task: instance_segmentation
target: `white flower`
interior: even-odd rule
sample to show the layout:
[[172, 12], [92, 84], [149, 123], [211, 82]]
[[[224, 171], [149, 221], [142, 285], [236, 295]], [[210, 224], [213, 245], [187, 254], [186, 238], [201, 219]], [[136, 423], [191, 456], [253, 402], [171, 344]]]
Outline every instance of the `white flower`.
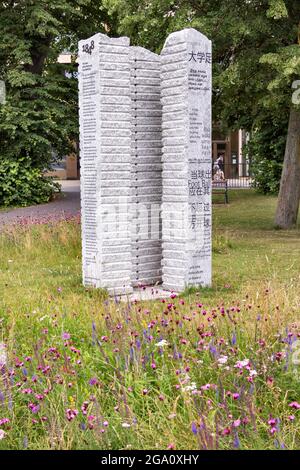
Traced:
[[173, 17], [177, 14], [176, 13], [175, 11], [168, 11], [167, 13], [163, 15], [164, 18]]
[[160, 342], [156, 343], [156, 346], [162, 348], [169, 345], [169, 343], [165, 340], [161, 340]]
[[130, 428], [131, 426], [131, 425], [125, 422], [126, 423], [122, 423], [122, 427], [125, 428]]
[[[42, 316], [39, 320], [41, 322], [47, 318], [48, 318], [48, 315], [46, 315]], [[34, 311], [33, 313], [35, 313]]]
[[0, 440], [4, 439], [6, 435], [5, 431], [1, 429], [0, 430]]
[[228, 356], [222, 356], [218, 359], [218, 363], [221, 365], [226, 364], [228, 360]]
[[197, 386], [196, 386], [195, 382], [192, 382], [191, 384], [187, 386], [182, 388], [183, 391], [186, 392], [191, 392], [195, 390], [197, 390]]
[[251, 378], [252, 377], [256, 377], [258, 375], [256, 370], [250, 370], [249, 374]]
[[6, 365], [7, 363], [7, 356], [6, 347], [4, 343], [0, 343], [0, 367], [2, 367]]

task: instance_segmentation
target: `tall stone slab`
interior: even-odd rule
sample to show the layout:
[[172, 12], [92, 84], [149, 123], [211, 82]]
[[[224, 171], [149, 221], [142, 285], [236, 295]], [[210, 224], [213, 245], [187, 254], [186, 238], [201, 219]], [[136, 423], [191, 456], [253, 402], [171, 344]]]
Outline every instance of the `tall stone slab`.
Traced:
[[164, 289], [180, 291], [189, 286], [209, 286], [211, 282], [211, 175], [212, 171], [211, 150], [211, 134], [212, 54], [211, 41], [195, 29], [187, 29], [169, 35], [161, 55], [161, 100], [163, 107], [162, 127], [163, 131], [163, 197], [162, 202], [163, 238], [163, 285]]
[[101, 33], [79, 43], [79, 92], [80, 126], [81, 181], [83, 272], [84, 285], [107, 289], [112, 294], [121, 294], [131, 292], [131, 281], [132, 263], [129, 206], [131, 199], [131, 124], [130, 67], [130, 51], [128, 38], [111, 39]]
[[131, 87], [132, 109], [132, 199], [131, 212], [132, 220], [131, 224], [132, 230], [132, 286], [145, 285], [152, 285], [161, 282], [161, 262], [162, 258], [161, 235], [161, 221], [160, 217], [162, 190], [162, 140], [161, 125], [162, 113], [160, 99], [160, 57], [145, 49], [138, 47], [131, 47]]

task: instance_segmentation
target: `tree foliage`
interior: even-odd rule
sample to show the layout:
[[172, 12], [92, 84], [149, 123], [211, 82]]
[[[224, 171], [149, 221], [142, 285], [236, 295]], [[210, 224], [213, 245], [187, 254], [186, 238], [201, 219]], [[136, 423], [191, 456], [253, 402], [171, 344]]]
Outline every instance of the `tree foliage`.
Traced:
[[222, 0], [139, 0], [102, 0], [110, 13], [118, 14], [119, 33], [129, 35], [134, 44], [139, 44], [159, 53], [167, 36], [171, 32], [187, 27], [195, 27], [213, 40], [214, 72], [214, 105], [215, 115], [232, 127], [242, 127], [250, 131], [257, 120], [261, 119], [261, 114], [267, 111], [274, 114], [289, 109], [291, 102], [291, 84], [300, 76], [300, 49], [298, 45], [298, 31], [300, 19], [300, 4], [298, 0]]
[[[6, 105], [0, 107], [0, 136], [1, 146], [0, 157], [15, 160], [20, 158], [41, 169], [49, 165], [55, 150], [60, 156], [68, 151], [68, 145], [78, 136], [77, 117], [77, 82], [66, 77], [65, 71], [73, 72], [77, 69], [75, 62], [68, 66], [56, 63], [59, 53], [66, 49], [76, 54], [78, 40], [99, 32], [105, 32], [112, 36], [123, 34], [130, 36], [132, 44], [143, 46], [160, 53], [168, 33], [187, 27], [194, 27], [212, 39], [214, 60], [213, 103], [214, 119], [232, 129], [243, 128], [252, 132], [256, 140], [256, 149], [265, 147], [263, 154], [272, 153], [272, 148], [281, 149], [282, 155], [276, 152], [276, 163], [283, 159], [282, 144], [268, 142], [268, 138], [277, 139], [277, 131], [267, 133], [261, 124], [282, 121], [282, 127], [287, 126], [286, 117], [292, 108], [292, 84], [300, 77], [300, 0], [82, 0], [58, 0], [52, 3], [45, 0], [15, 0], [1, 2], [0, 7], [0, 78], [6, 82], [8, 97]], [[295, 103], [294, 108], [300, 112], [300, 104]], [[286, 127], [284, 136], [289, 135]]]
[[[52, 2], [45, 0], [16, 0], [0, 2], [0, 79], [6, 83], [7, 97], [5, 105], [0, 105], [0, 157], [3, 162], [11, 161], [16, 162], [20, 161], [41, 172], [51, 164], [55, 154], [62, 156], [68, 152], [72, 143], [78, 137], [78, 120], [77, 105], [78, 101], [77, 80], [69, 78], [77, 71], [76, 56], [78, 40], [105, 28], [107, 17], [101, 1], [79, 0], [59, 0]], [[75, 55], [71, 64], [57, 63], [58, 55], [66, 49], [73, 51]]]

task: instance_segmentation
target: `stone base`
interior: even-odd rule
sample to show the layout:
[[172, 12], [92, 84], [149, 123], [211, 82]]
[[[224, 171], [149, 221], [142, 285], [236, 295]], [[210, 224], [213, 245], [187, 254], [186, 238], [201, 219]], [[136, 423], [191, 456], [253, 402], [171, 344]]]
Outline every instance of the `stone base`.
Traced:
[[120, 301], [124, 302], [128, 301], [132, 302], [137, 301], [145, 301], [161, 299], [171, 299], [171, 296], [179, 294], [176, 292], [172, 292], [164, 290], [161, 286], [157, 286], [151, 287], [152, 286], [144, 288], [135, 288], [132, 294], [119, 296]]

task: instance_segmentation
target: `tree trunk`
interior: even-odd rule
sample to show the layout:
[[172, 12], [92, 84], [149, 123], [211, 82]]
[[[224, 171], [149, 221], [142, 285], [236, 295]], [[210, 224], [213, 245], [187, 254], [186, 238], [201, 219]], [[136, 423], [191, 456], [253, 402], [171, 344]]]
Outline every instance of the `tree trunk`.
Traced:
[[27, 64], [24, 66], [24, 70], [33, 74], [41, 75], [44, 69], [45, 61], [49, 55], [49, 51], [52, 40], [52, 36], [48, 36], [44, 38], [39, 37], [35, 39], [31, 38], [32, 46], [30, 50], [31, 60], [32, 58], [32, 64]]
[[300, 111], [292, 108], [290, 112], [290, 117], [285, 154], [284, 163], [281, 180], [280, 190], [275, 221], [276, 226], [280, 228], [287, 229], [291, 228], [296, 225], [298, 216], [300, 197]]

